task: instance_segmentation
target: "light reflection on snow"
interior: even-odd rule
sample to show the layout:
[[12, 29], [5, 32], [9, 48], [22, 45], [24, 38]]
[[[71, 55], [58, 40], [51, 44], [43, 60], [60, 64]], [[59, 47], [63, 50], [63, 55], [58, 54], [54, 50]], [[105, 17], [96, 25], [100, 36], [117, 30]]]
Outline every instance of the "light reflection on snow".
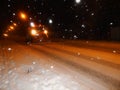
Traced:
[[[48, 68], [44, 68], [40, 67], [41, 66], [37, 64], [35, 65], [31, 64], [33, 65], [23, 65], [20, 67], [16, 68], [16, 67], [9, 71], [7, 72], [9, 73], [4, 73], [4, 74], [0, 80], [1, 81], [0, 84], [0, 90], [79, 90], [79, 88], [80, 88], [78, 83], [72, 80], [69, 75], [55, 73], [52, 69], [55, 68], [54, 65], [50, 65], [50, 69], [48, 65]], [[28, 72], [29, 70], [29, 74]]]

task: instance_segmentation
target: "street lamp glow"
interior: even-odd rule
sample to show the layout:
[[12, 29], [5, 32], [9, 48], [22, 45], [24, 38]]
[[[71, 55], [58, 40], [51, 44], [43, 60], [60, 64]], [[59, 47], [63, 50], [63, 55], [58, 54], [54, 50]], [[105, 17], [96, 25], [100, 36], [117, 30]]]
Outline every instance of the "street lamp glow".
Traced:
[[17, 24], [15, 23], [12, 24], [15, 26], [17, 26]]
[[9, 26], [11, 27], [9, 28], [13, 30], [15, 28], [13, 26]]
[[21, 12], [20, 15], [21, 19], [25, 19], [23, 20], [27, 19], [27, 15], [25, 13]]
[[32, 35], [36, 35], [37, 33], [38, 32], [34, 29], [32, 29], [31, 32]]
[[8, 34], [4, 33], [3, 36], [8, 37]]

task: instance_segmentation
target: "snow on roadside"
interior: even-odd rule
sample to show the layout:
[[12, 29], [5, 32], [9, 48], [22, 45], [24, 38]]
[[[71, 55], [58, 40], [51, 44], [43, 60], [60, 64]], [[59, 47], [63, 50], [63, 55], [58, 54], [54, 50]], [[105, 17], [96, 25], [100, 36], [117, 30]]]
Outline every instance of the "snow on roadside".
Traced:
[[69, 75], [66, 75], [61, 73], [59, 74], [54, 71], [54, 66], [50, 66], [46, 68], [46, 67], [44, 68], [40, 66], [42, 65], [36, 64], [35, 63], [31, 65], [21, 65], [20, 67], [14, 68], [11, 70], [10, 70], [6, 73], [2, 73], [2, 75], [0, 75], [0, 90], [80, 90], [80, 88], [79, 83], [78, 83], [73, 80], [72, 79]]

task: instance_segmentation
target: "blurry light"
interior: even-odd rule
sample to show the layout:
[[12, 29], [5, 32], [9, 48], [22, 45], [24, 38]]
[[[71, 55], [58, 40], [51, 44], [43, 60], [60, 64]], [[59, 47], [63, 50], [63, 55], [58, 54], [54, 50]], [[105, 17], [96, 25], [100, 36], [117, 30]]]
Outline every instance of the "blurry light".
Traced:
[[9, 31], [11, 31], [10, 27], [8, 30]]
[[30, 26], [32, 27], [36, 27], [35, 26], [34, 22], [30, 22]]
[[7, 6], [10, 7], [10, 4]]
[[9, 28], [13, 30], [15, 28], [13, 26], [9, 26], [11, 27]]
[[46, 30], [43, 31], [45, 32], [43, 33], [48, 34], [48, 31]]
[[81, 2], [81, 0], [75, 0], [75, 1], [77, 4]]
[[3, 36], [8, 37], [8, 34], [3, 34]]
[[83, 28], [85, 28], [85, 25], [83, 24], [80, 26]]
[[31, 32], [32, 35], [36, 35], [37, 33], [38, 32], [34, 29], [32, 29]]
[[51, 19], [49, 19], [49, 23], [52, 24], [53, 22], [53, 20]]
[[29, 19], [32, 20], [31, 16]]
[[91, 16], [94, 16], [94, 13], [91, 13]]
[[27, 17], [25, 13], [21, 12], [20, 15], [21, 19], [24, 19], [24, 21]]
[[13, 13], [13, 17], [14, 16], [17, 14]]
[[43, 25], [39, 24], [39, 28], [40, 27]]
[[8, 51], [11, 51], [12, 49], [13, 48], [8, 48]]
[[110, 25], [113, 25], [113, 22], [111, 22]]
[[12, 24], [15, 26], [17, 26], [17, 24], [15, 23]]
[[46, 30], [44, 30], [44, 33], [47, 37], [48, 39], [48, 31]]
[[10, 22], [12, 23], [14, 21], [11, 20]]

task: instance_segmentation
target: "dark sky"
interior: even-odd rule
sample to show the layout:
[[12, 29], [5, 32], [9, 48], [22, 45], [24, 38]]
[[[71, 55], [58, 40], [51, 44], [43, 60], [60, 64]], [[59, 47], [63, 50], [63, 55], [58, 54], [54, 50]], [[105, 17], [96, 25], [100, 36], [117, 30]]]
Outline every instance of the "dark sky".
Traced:
[[8, 14], [7, 1], [5, 0], [1, 0], [0, 3], [0, 33], [2, 28], [3, 29], [5, 26], [5, 24], [8, 20]]
[[[119, 27], [120, 25], [120, 0], [80, 0], [80, 2], [78, 3], [74, 0], [0, 0], [0, 7], [1, 12], [0, 17], [0, 25], [1, 23], [4, 27], [8, 25], [13, 21], [13, 22], [15, 21], [19, 22], [18, 19], [18, 13], [21, 11], [23, 11], [27, 13], [29, 18], [30, 18], [38, 23], [41, 23], [50, 26], [53, 31], [59, 33], [63, 35], [63, 33], [71, 33], [78, 34], [78, 35], [82, 33], [87, 34], [97, 32], [94, 30], [98, 30], [100, 32], [104, 32], [106, 29], [106, 31], [112, 27]], [[52, 20], [53, 22], [51, 25], [48, 20]]]

